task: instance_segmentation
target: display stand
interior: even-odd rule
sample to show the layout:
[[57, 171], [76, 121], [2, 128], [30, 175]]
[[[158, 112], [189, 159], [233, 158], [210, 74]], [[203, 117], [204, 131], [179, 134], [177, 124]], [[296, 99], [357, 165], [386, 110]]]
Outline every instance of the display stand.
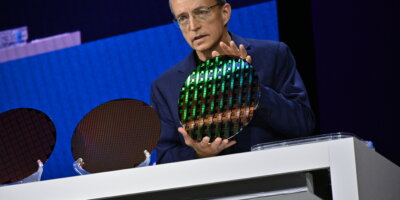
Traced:
[[338, 200], [347, 199], [358, 200], [375, 199], [396, 200], [400, 197], [400, 168], [367, 146], [361, 141], [353, 137], [341, 139], [309, 143], [231, 155], [138, 168], [44, 181], [4, 187], [0, 188], [0, 199], [134, 199], [275, 199], [333, 199]]

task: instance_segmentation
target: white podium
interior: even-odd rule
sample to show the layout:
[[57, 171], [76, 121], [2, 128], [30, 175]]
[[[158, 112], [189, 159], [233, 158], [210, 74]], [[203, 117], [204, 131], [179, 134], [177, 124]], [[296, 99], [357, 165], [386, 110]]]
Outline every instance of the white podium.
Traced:
[[211, 199], [307, 199], [364, 200], [391, 199], [396, 200], [400, 199], [400, 168], [355, 138], [351, 137], [342, 139], [310, 143], [210, 158], [139, 168], [123, 170], [30, 183], [12, 186], [0, 187], [0, 199], [69, 199]]

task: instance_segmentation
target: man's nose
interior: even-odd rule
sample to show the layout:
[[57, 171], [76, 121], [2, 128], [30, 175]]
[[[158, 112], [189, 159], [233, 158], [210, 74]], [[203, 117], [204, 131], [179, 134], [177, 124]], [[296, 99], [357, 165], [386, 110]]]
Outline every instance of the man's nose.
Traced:
[[200, 28], [200, 24], [199, 22], [195, 17], [191, 16], [190, 16], [189, 21], [189, 29], [193, 31], [198, 30]]

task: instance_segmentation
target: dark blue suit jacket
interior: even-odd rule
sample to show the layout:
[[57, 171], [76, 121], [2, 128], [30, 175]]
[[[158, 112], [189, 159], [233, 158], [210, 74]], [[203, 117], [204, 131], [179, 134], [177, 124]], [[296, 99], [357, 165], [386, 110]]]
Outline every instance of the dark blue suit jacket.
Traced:
[[[301, 78], [296, 68], [295, 60], [289, 49], [284, 43], [272, 41], [247, 39], [232, 34], [232, 38], [238, 45], [242, 43], [247, 50], [248, 54], [252, 56], [252, 63], [259, 77], [261, 94], [259, 105], [250, 124], [239, 134], [234, 138], [238, 143], [225, 152], [233, 153], [249, 151], [252, 145], [283, 139], [305, 136], [311, 134], [314, 127], [314, 116], [310, 106], [306, 91]], [[186, 146], [183, 138], [177, 130], [180, 126], [180, 122], [178, 114], [178, 98], [184, 82], [188, 76], [194, 69], [196, 65], [196, 56], [194, 50], [188, 57], [168, 70], [152, 83], [151, 100], [152, 106], [157, 112], [161, 120], [161, 135], [156, 148], [157, 152], [157, 164], [193, 159], [195, 158], [195, 151], [190, 147]]]

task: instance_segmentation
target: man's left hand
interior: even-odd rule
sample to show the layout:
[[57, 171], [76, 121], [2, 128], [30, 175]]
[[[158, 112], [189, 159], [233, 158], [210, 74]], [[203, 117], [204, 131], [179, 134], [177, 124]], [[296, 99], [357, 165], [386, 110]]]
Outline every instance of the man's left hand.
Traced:
[[240, 46], [238, 48], [237, 46], [233, 40], [229, 42], [229, 45], [228, 45], [221, 41], [220, 44], [220, 46], [222, 50], [222, 52], [214, 51], [212, 53], [212, 57], [216, 57], [222, 55], [227, 55], [236, 56], [241, 58], [251, 64], [252, 59], [250, 55], [248, 55], [246, 50], [242, 44], [238, 45]]

